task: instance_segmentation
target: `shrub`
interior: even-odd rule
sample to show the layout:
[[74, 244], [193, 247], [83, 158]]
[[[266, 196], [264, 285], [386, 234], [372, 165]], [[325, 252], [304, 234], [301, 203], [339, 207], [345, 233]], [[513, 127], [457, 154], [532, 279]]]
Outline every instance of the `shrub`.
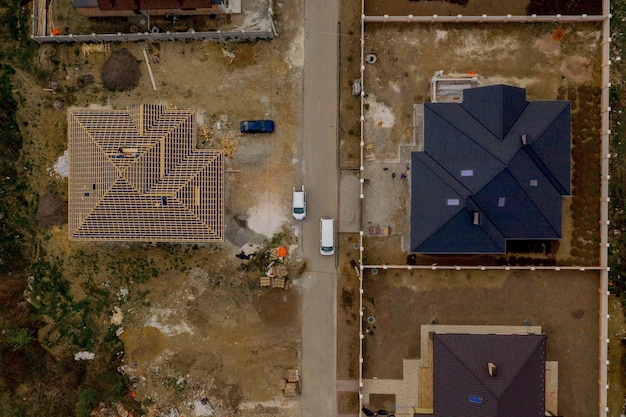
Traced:
[[96, 402], [98, 394], [96, 390], [91, 388], [88, 388], [81, 391], [79, 395], [79, 398], [76, 404], [76, 417], [90, 417], [92, 409]]

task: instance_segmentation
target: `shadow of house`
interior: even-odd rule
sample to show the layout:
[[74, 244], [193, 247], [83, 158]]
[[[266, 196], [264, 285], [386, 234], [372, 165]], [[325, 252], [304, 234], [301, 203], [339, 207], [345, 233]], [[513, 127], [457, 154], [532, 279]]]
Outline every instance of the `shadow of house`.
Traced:
[[437, 254], [469, 254], [506, 253], [506, 240], [552, 240], [561, 238], [562, 214], [562, 197], [570, 195], [571, 185], [571, 138], [570, 128], [571, 114], [569, 101], [527, 101], [525, 89], [503, 85], [498, 85], [465, 90], [462, 103], [425, 103], [424, 108], [424, 151], [411, 153], [411, 252]]

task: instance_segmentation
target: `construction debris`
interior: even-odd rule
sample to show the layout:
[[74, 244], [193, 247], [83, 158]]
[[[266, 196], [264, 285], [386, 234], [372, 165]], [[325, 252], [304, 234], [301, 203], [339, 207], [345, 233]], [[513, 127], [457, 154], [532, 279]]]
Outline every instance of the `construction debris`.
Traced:
[[59, 111], [62, 110], [65, 104], [66, 103], [62, 100], [57, 100], [59, 99], [52, 101], [52, 106], [55, 110]]
[[280, 389], [284, 391], [285, 396], [294, 396], [300, 393], [301, 389], [300, 384], [300, 377], [298, 369], [289, 369], [287, 372], [287, 378], [279, 380], [279, 385]]
[[288, 290], [291, 286], [290, 281], [285, 277], [279, 277], [261, 276], [260, 279], [260, 286], [267, 288], [278, 288]]
[[281, 264], [278, 264], [274, 269], [274, 275], [277, 277], [285, 277], [288, 275], [288, 271], [285, 265]]
[[272, 287], [275, 288], [285, 288], [286, 280], [286, 278], [284, 277], [274, 277], [272, 281]]
[[441, 70], [436, 72], [431, 80], [431, 89], [430, 94], [431, 98], [431, 102], [462, 102], [463, 90], [483, 86], [483, 85], [479, 80], [479, 75], [472, 71], [463, 74], [453, 73], [445, 74], [443, 70]]
[[121, 325], [121, 324], [123, 320], [123, 314], [120, 308], [116, 306], [113, 309], [112, 315], [110, 321], [111, 325]]
[[201, 141], [203, 145], [210, 144], [207, 146], [211, 146], [214, 135], [213, 131], [210, 127], [206, 125], [201, 125], [199, 131], [199, 138]]
[[227, 133], [223, 133], [220, 139], [222, 149], [226, 157], [233, 158], [235, 155], [239, 147], [239, 141], [240, 137], [239, 133], [233, 132], [229, 132]]
[[81, 46], [81, 50], [84, 56], [88, 55], [95, 52], [99, 52], [101, 53], [108, 52], [112, 49], [111, 48], [110, 44], [106, 43], [99, 43], [95, 44], [91, 43], [83, 43]]
[[368, 162], [372, 162], [376, 159], [374, 151], [375, 151], [375, 145], [372, 143], [367, 143], [365, 146], [365, 161]]
[[79, 351], [81, 352], [77, 352], [74, 356], [74, 361], [85, 360], [94, 360], [95, 356], [95, 353], [87, 351]]

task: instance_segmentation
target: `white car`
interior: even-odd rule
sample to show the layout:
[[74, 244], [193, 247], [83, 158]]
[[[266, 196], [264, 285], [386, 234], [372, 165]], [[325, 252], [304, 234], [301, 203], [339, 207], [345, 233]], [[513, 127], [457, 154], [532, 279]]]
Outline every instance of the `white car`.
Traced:
[[293, 217], [297, 220], [304, 220], [306, 217], [306, 193], [303, 184], [300, 189], [293, 188], [293, 196], [292, 213]]
[[320, 220], [320, 253], [323, 255], [334, 255], [335, 251], [334, 242], [334, 218], [330, 217], [322, 217]]
[[362, 89], [361, 80], [359, 79], [355, 79], [353, 83], [353, 89], [352, 94], [355, 96], [359, 96], [361, 93]]

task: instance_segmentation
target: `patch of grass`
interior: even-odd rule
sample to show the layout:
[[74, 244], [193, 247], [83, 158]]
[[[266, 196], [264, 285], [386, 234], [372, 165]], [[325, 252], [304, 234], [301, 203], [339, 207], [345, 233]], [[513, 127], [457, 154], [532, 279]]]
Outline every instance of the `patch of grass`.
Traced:
[[75, 412], [77, 417], [90, 417], [92, 409], [96, 402], [98, 396], [98, 392], [92, 388], [87, 388], [80, 392], [78, 400], [76, 404]]
[[20, 328], [18, 329], [9, 327], [2, 330], [2, 333], [6, 338], [13, 351], [19, 351], [23, 350], [26, 346], [34, 340], [34, 339], [29, 328]]

